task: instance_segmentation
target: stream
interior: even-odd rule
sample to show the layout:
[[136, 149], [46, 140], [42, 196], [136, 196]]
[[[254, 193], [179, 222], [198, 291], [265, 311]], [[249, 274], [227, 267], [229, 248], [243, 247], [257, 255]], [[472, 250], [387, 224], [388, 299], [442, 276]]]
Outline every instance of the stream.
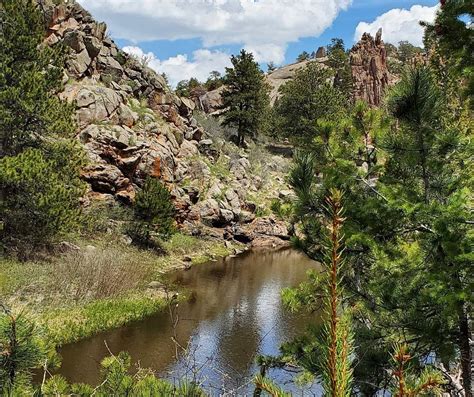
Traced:
[[[211, 395], [252, 395], [254, 388], [252, 380], [259, 370], [254, 360], [258, 354], [277, 355], [281, 344], [301, 334], [309, 323], [319, 320], [315, 315], [289, 313], [282, 304], [280, 291], [286, 287], [295, 286], [306, 279], [306, 272], [318, 265], [296, 250], [287, 249], [275, 251], [253, 250], [236, 257], [229, 257], [205, 264], [193, 266], [190, 270], [173, 272], [168, 275], [169, 281], [187, 289], [191, 299], [179, 303], [177, 311], [179, 320], [175, 329], [169, 312], [165, 311], [135, 323], [64, 347], [60, 350], [63, 360], [59, 373], [71, 381], [98, 384], [101, 359], [109, 354], [106, 346], [115, 354], [121, 351], [129, 352], [134, 362], [145, 368], [151, 368], [161, 377], [177, 383], [182, 379], [197, 379]], [[274, 369], [268, 371], [267, 375], [294, 395], [321, 395], [317, 383], [301, 386], [294, 383], [295, 374], [284, 370]], [[175, 333], [179, 344], [188, 351], [176, 360], [176, 345], [171, 338]]]

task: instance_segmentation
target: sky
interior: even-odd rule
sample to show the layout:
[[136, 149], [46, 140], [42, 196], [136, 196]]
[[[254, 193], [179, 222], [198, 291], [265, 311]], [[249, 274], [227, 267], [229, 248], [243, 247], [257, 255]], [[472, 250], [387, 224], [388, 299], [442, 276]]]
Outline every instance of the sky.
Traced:
[[146, 56], [149, 61], [149, 66], [161, 73], [165, 72], [174, 87], [178, 81], [195, 77], [204, 81], [212, 70], [223, 72], [230, 63], [230, 55], [238, 53], [242, 48], [252, 52], [264, 71], [268, 62], [280, 65], [292, 63], [302, 51], [313, 52], [320, 46], [325, 46], [335, 37], [343, 39], [348, 49], [355, 44], [363, 32], [375, 33], [382, 26], [383, 39], [394, 44], [405, 39], [415, 45], [422, 46], [422, 29], [419, 25], [420, 20], [433, 22], [438, 6], [438, 0], [79, 0], [82, 5], [93, 14], [96, 19], [107, 23], [109, 33], [119, 46], [127, 52], [141, 57]]

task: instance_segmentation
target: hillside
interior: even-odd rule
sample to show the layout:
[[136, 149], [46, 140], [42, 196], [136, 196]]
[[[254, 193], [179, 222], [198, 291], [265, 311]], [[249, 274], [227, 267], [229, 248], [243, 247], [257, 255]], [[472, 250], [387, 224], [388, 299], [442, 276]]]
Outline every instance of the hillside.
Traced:
[[[77, 2], [56, 6], [50, 5], [45, 12], [47, 16], [47, 35], [45, 42], [52, 46], [63, 43], [70, 48], [64, 79], [65, 87], [61, 97], [75, 104], [78, 128], [77, 136], [87, 152], [89, 163], [83, 171], [83, 179], [89, 183], [87, 202], [132, 204], [137, 190], [148, 176], [157, 177], [167, 184], [173, 195], [180, 227], [192, 233], [232, 237], [248, 242], [258, 237], [277, 235], [287, 239], [286, 227], [274, 219], [261, 218], [255, 221], [256, 214], [268, 214], [271, 200], [278, 197], [280, 191], [288, 190], [283, 177], [287, 162], [283, 157], [271, 155], [256, 145], [249, 151], [243, 151], [203, 128], [194, 117], [195, 103], [189, 99], [175, 95], [162, 77], [137, 59], [124, 53], [106, 34], [107, 26], [96, 21]], [[225, 227], [238, 224], [252, 224], [247, 228]]]

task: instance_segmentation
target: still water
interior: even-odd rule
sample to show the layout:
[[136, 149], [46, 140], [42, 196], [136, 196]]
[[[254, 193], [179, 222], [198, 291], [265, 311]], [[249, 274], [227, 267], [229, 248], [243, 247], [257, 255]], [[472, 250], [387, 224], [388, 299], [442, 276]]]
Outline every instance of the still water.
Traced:
[[[192, 267], [189, 271], [177, 271], [168, 276], [171, 282], [187, 289], [192, 299], [180, 303], [177, 310], [178, 322], [175, 328], [169, 312], [159, 313], [142, 321], [61, 348], [63, 363], [59, 372], [72, 382], [97, 383], [101, 359], [109, 354], [106, 345], [114, 354], [120, 351], [128, 351], [134, 362], [145, 368], [151, 368], [161, 377], [177, 382], [181, 379], [197, 379], [211, 395], [251, 395], [254, 388], [251, 380], [258, 371], [254, 358], [260, 354], [277, 355], [281, 344], [302, 333], [309, 323], [317, 321], [316, 316], [290, 314], [282, 305], [280, 291], [285, 287], [297, 285], [306, 278], [306, 272], [318, 265], [296, 250], [287, 249], [276, 251], [249, 251], [239, 256]], [[301, 386], [294, 384], [294, 375], [284, 370], [269, 370], [269, 376], [295, 395], [321, 395], [317, 384]], [[176, 343], [172, 341], [173, 334], [187, 353], [176, 358]]]

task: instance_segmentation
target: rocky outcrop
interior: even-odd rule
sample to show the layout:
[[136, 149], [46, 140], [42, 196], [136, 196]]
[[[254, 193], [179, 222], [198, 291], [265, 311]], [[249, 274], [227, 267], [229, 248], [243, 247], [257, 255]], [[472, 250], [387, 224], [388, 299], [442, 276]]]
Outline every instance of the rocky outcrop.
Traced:
[[107, 194], [123, 201], [133, 201], [135, 188], [142, 184], [145, 177], [149, 175], [159, 177], [172, 188], [184, 178], [178, 167], [177, 157], [198, 153], [198, 142], [204, 134], [192, 114], [195, 104], [186, 98], [181, 98], [172, 93], [162, 76], [145, 66], [138, 60], [122, 52], [106, 34], [107, 25], [95, 21], [87, 11], [74, 1], [57, 5], [43, 4], [47, 31], [45, 43], [52, 46], [62, 42], [70, 49], [66, 65], [65, 89], [61, 97], [75, 104], [78, 129], [77, 136], [84, 146], [90, 161], [83, 173], [83, 178], [89, 183], [92, 197], [96, 193]]
[[222, 86], [216, 89], [205, 93], [196, 98], [196, 101], [199, 108], [201, 110], [208, 114], [218, 114], [222, 109], [222, 100], [221, 96], [222, 92], [226, 87]]
[[326, 47], [320, 46], [317, 50], [315, 54], [315, 58], [318, 59], [325, 58], [327, 55]]
[[364, 33], [359, 42], [350, 50], [350, 62], [353, 84], [353, 98], [356, 100], [363, 100], [372, 106], [380, 106], [384, 92], [389, 84], [389, 74], [387, 64], [387, 57], [385, 47], [382, 38], [382, 30], [380, 29], [374, 38], [368, 33]]
[[[76, 106], [77, 132], [76, 137], [82, 144], [89, 159], [88, 164], [82, 171], [82, 177], [90, 187], [84, 201], [85, 205], [93, 201], [133, 203], [136, 193], [148, 176], [160, 178], [170, 189], [176, 208], [176, 218], [180, 227], [192, 233], [223, 237], [226, 230], [237, 225], [253, 225], [259, 207], [248, 200], [249, 193], [256, 193], [262, 186], [262, 177], [252, 174], [246, 153], [231, 152], [229, 156], [222, 153], [219, 145], [207, 136], [192, 114], [197, 104], [190, 99], [178, 97], [170, 90], [162, 76], [150, 69], [139, 60], [122, 52], [107, 35], [107, 25], [95, 21], [78, 3], [71, 1], [57, 5], [44, 0], [42, 4], [45, 16], [46, 30], [45, 44], [51, 46], [62, 43], [69, 48], [64, 77], [65, 89], [59, 96]], [[214, 96], [209, 92], [198, 104], [210, 112], [218, 110], [220, 103], [220, 91]], [[247, 232], [252, 240], [266, 236], [264, 229], [253, 226]], [[269, 162], [277, 168], [286, 160], [279, 157]], [[275, 191], [286, 187], [283, 179], [275, 185]]]
[[228, 233], [232, 234], [235, 240], [245, 243], [249, 243], [255, 247], [280, 247], [289, 245], [290, 234], [286, 223], [271, 216], [267, 217], [258, 218], [246, 225], [236, 225], [229, 229], [228, 228]]

